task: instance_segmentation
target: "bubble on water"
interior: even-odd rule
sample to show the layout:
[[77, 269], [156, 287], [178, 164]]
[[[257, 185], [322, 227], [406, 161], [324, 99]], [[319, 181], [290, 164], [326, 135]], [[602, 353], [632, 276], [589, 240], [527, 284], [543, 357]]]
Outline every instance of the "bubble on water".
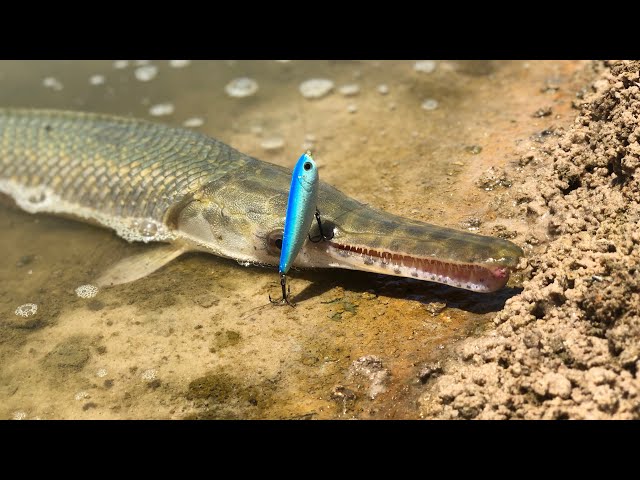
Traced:
[[15, 315], [23, 317], [29, 317], [35, 315], [38, 309], [37, 305], [32, 303], [29, 303], [18, 306], [15, 311]]
[[152, 381], [156, 379], [157, 377], [157, 370], [153, 369], [148, 369], [141, 373], [141, 378], [146, 381]]
[[427, 111], [431, 111], [437, 109], [439, 104], [437, 100], [433, 99], [427, 99], [422, 103], [421, 107]]
[[26, 413], [23, 411], [15, 411], [12, 416], [13, 420], [22, 420], [26, 418]]
[[347, 109], [349, 113], [356, 113], [357, 111], [358, 110], [356, 105], [355, 104], [351, 104], [349, 105], [348, 105]]
[[127, 60], [117, 60], [113, 62], [113, 68], [116, 69], [124, 69], [128, 67], [129, 65], [129, 61]]
[[74, 398], [76, 401], [80, 401], [82, 400], [90, 397], [88, 393], [85, 391], [81, 391], [77, 393], [76, 393], [74, 397]]
[[62, 84], [59, 80], [54, 77], [48, 77], [44, 78], [42, 83], [44, 87], [49, 88], [56, 91], [59, 91], [63, 89], [63, 85]]
[[414, 70], [425, 73], [432, 73], [436, 68], [436, 62], [432, 60], [422, 60], [424, 61], [419, 61], [414, 64]]
[[149, 221], [145, 221], [140, 224], [138, 228], [140, 233], [143, 237], [151, 237], [155, 236], [158, 230], [157, 224], [153, 222]]
[[334, 87], [334, 82], [328, 79], [314, 78], [301, 83], [299, 87], [299, 91], [305, 98], [310, 99], [315, 99], [323, 97], [330, 93]]
[[283, 138], [273, 136], [275, 137], [270, 137], [262, 141], [260, 145], [264, 149], [268, 151], [272, 151], [277, 150], [283, 148], [285, 143]]
[[138, 66], [145, 66], [150, 64], [152, 62], [149, 60], [134, 60], [134, 64]]
[[149, 108], [149, 114], [153, 116], [163, 116], [170, 115], [174, 113], [174, 104], [166, 102], [168, 103], [162, 103], [154, 105]]
[[78, 286], [75, 290], [76, 295], [81, 298], [92, 298], [96, 296], [98, 292], [98, 288], [96, 286], [89, 284]]
[[155, 78], [158, 72], [158, 67], [153, 65], [144, 65], [135, 69], [134, 74], [136, 79], [143, 82], [151, 81], [154, 77]]
[[381, 95], [385, 95], [389, 93], [389, 87], [385, 84], [381, 84], [377, 86], [377, 90]]
[[280, 63], [288, 63], [292, 61], [290, 60], [275, 60], [275, 62]]
[[193, 117], [188, 119], [183, 122], [183, 126], [188, 127], [199, 127], [203, 125], [204, 123], [204, 119], [199, 117]]
[[28, 197], [27, 199], [29, 203], [34, 204], [39, 204], [45, 202], [47, 198], [45, 192], [41, 191], [33, 191]]
[[305, 135], [305, 141], [310, 142], [315, 142], [317, 139], [316, 135], [315, 135], [312, 133], [308, 133], [306, 134]]
[[104, 84], [106, 80], [104, 75], [100, 75], [98, 74], [90, 77], [89, 82], [90, 84], [95, 86]]
[[344, 96], [352, 96], [356, 95], [360, 92], [360, 88], [358, 84], [347, 84], [342, 86], [338, 89], [339, 93], [343, 95]]
[[188, 60], [169, 60], [169, 65], [174, 68], [184, 68], [190, 65], [192, 61]]
[[107, 376], [107, 370], [103, 368], [102, 368], [97, 371], [96, 375], [101, 378]]
[[225, 90], [227, 94], [231, 97], [236, 98], [241, 98], [248, 97], [253, 95], [257, 92], [258, 88], [258, 83], [254, 80], [250, 78], [246, 77], [239, 77], [231, 81], [225, 86]]
[[251, 134], [260, 135], [263, 133], [263, 127], [259, 125], [254, 125], [250, 127]]

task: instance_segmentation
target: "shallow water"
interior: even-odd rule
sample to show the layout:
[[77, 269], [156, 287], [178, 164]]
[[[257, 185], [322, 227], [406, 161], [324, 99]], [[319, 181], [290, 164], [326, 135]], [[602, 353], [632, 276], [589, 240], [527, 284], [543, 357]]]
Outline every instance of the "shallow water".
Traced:
[[[0, 418], [417, 418], [416, 398], [424, 389], [425, 367], [445, 358], [456, 340], [481, 333], [507, 299], [519, 291], [517, 274], [500, 293], [478, 294], [417, 280], [338, 270], [293, 272], [291, 284], [296, 309], [268, 306], [267, 294], [278, 295], [279, 285], [275, 269], [242, 266], [207, 254], [187, 254], [148, 277], [131, 284], [100, 290], [94, 298], [78, 298], [74, 289], [88, 283], [115, 260], [143, 250], [146, 246], [128, 244], [109, 231], [52, 216], [26, 214], [9, 206], [0, 207], [0, 247], [5, 254], [0, 262]], [[312, 148], [323, 179], [355, 198], [397, 214], [455, 228], [478, 228], [479, 233], [508, 235], [515, 228], [502, 207], [511, 203], [509, 189], [501, 186], [489, 192], [475, 183], [487, 169], [518, 160], [512, 154], [518, 139], [538, 134], [550, 125], [562, 126], [571, 121], [572, 77], [582, 62], [437, 62], [433, 73], [415, 70], [413, 61], [289, 61], [195, 61], [179, 69], [164, 61], [152, 61], [158, 72], [149, 82], [137, 79], [146, 75], [134, 61], [117, 70], [112, 62], [10, 62], [0, 62], [0, 105], [96, 111], [152, 119], [179, 126], [189, 119], [202, 119], [197, 129], [259, 159], [291, 167], [304, 149]], [[329, 78], [336, 84], [333, 92], [319, 99], [305, 99], [297, 87], [310, 78]], [[252, 77], [260, 87], [251, 97], [231, 98], [224, 87], [237, 77]], [[39, 305], [36, 315], [26, 318], [15, 315], [16, 307], [28, 303]], [[353, 82], [360, 86], [357, 95], [343, 96], [337, 89]], [[265, 151], [263, 141], [280, 138], [283, 147]], [[552, 107], [551, 115], [535, 116], [536, 110]], [[421, 107], [428, 99], [437, 101], [435, 110]], [[173, 112], [155, 117], [150, 112]], [[389, 93], [379, 93], [384, 83]]]

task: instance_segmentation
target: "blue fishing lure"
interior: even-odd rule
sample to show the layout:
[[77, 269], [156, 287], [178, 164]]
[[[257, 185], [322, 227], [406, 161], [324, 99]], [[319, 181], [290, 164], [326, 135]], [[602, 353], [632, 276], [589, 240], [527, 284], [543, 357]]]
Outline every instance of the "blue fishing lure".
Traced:
[[286, 213], [279, 268], [279, 274], [287, 274], [290, 267], [293, 263], [306, 239], [312, 223], [316, 210], [319, 178], [316, 165], [309, 151], [300, 157], [293, 171]]
[[306, 152], [299, 159], [294, 167], [292, 177], [285, 220], [279, 268], [283, 297], [279, 303], [289, 303], [286, 292], [286, 275], [294, 262], [308, 235], [314, 216], [319, 219], [316, 206], [317, 200], [319, 179], [317, 167], [310, 153]]

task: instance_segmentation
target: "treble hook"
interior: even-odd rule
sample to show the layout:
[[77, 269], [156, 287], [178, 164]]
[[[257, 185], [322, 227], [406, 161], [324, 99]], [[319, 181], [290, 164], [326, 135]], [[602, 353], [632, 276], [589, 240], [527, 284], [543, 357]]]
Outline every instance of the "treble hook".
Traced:
[[320, 213], [318, 209], [316, 209], [315, 216], [316, 220], [318, 224], [320, 234], [318, 236], [312, 237], [309, 233], [309, 240], [314, 243], [317, 243], [321, 241], [325, 241], [330, 240], [333, 238], [333, 233], [330, 238], [326, 235], [325, 235], [322, 227], [322, 223], [320, 217]]
[[286, 282], [286, 274], [282, 273], [280, 275], [280, 282], [282, 290], [282, 299], [278, 300], [273, 300], [269, 293], [269, 299], [272, 304], [282, 305], [286, 304], [290, 306], [295, 307], [294, 303], [290, 302], [289, 298], [290, 296], [290, 286]]

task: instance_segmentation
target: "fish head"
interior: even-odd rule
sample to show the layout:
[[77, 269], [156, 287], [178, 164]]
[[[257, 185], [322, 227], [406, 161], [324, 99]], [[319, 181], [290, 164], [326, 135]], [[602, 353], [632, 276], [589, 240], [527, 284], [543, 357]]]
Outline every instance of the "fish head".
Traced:
[[[317, 205], [322, 223], [322, 233], [317, 222], [313, 222], [309, 235], [293, 263], [294, 268], [344, 268], [426, 280], [479, 292], [492, 292], [504, 286], [523, 255], [522, 249], [510, 241], [432, 225], [401, 217], [373, 208], [347, 196], [325, 182], [319, 182]], [[268, 164], [260, 164], [251, 172], [228, 174], [206, 185], [183, 204], [175, 216], [175, 229], [199, 249], [234, 259], [243, 264], [279, 265], [291, 174], [290, 170]]]

